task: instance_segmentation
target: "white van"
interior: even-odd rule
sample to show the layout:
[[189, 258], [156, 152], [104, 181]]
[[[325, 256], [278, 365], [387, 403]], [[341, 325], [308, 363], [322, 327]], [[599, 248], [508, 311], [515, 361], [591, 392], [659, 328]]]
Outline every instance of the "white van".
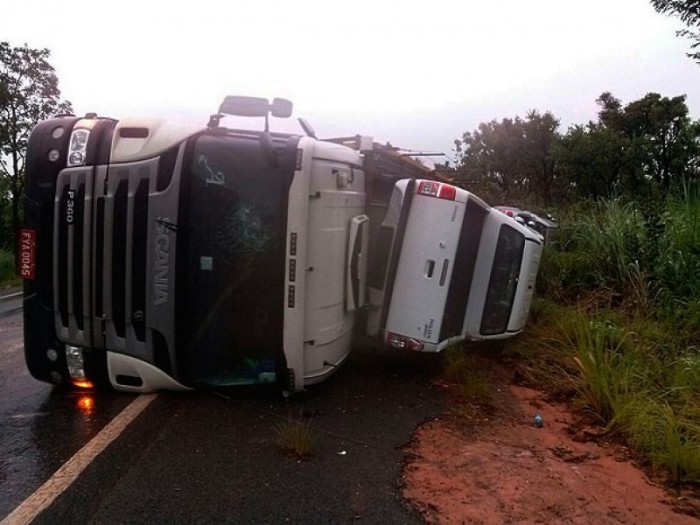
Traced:
[[403, 180], [396, 183], [387, 214], [381, 226], [369, 278], [369, 311], [367, 329], [369, 335], [383, 335], [385, 343], [392, 347], [437, 353], [454, 342], [464, 339], [480, 340], [510, 337], [522, 330], [528, 313], [542, 246], [541, 236], [492, 208], [472, 193], [445, 183], [425, 180]]

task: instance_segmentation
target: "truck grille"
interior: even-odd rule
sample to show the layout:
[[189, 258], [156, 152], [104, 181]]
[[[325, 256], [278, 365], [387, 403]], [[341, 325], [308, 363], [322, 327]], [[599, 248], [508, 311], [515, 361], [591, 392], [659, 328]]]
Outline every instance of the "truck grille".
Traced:
[[110, 169], [107, 182], [104, 186], [105, 193], [103, 243], [102, 304], [106, 326], [107, 348], [124, 349], [128, 340], [130, 348], [142, 348], [146, 340], [146, 279], [148, 259], [146, 246], [148, 234], [149, 185], [151, 180], [155, 181], [152, 166], [148, 164], [122, 166]]
[[[111, 339], [117, 348], [123, 348], [128, 337], [142, 343], [146, 340], [146, 314], [147, 228], [151, 171], [146, 165], [136, 170], [125, 168], [113, 169], [107, 180], [105, 167], [98, 168], [93, 188], [92, 168], [80, 168], [62, 171], [57, 181], [54, 217], [54, 296], [56, 328], [62, 341], [83, 346], [92, 346], [101, 329], [100, 324], [91, 322], [92, 317], [104, 319], [111, 328]], [[94, 237], [92, 229], [93, 222], [95, 226]]]
[[[67, 343], [93, 348], [102, 348], [128, 354], [153, 364], [170, 373], [174, 370], [174, 263], [165, 269], [166, 298], [156, 302], [153, 297], [156, 236], [156, 224], [161, 220], [174, 224], [177, 218], [180, 179], [172, 174], [181, 167], [184, 145], [167, 153], [165, 163], [158, 158], [126, 164], [65, 169], [58, 175], [54, 201], [53, 271], [53, 293], [55, 326], [60, 340]], [[174, 261], [176, 238], [174, 229], [168, 232], [170, 260]], [[168, 177], [163, 176], [166, 170], [171, 172]]]
[[71, 170], [66, 170], [58, 175], [54, 211], [54, 259], [53, 263], [54, 285], [55, 323], [59, 336], [65, 341], [80, 345], [88, 345], [92, 342], [89, 315], [89, 304], [91, 303], [90, 274], [92, 194], [93, 190], [91, 168], [79, 168]]

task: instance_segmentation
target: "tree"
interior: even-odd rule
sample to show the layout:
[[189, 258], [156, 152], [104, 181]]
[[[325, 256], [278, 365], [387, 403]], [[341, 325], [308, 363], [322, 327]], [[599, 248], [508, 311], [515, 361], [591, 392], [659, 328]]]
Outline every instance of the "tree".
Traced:
[[21, 222], [21, 204], [24, 186], [25, 153], [30, 132], [39, 121], [47, 118], [54, 114], [72, 111], [70, 102], [61, 101], [57, 75], [48, 61], [50, 54], [48, 49], [32, 49], [25, 45], [21, 47], [12, 47], [6, 42], [0, 42], [0, 193], [0, 202], [9, 199], [11, 207], [11, 222], [14, 238], [10, 245], [14, 247]]
[[[657, 93], [649, 93], [642, 98], [631, 102], [623, 107], [610, 93], [604, 93], [598, 100], [602, 108], [599, 114], [601, 124], [625, 137], [629, 143], [628, 152], [629, 159], [637, 162], [636, 172], [640, 167], [644, 176], [654, 181], [665, 190], [669, 189], [673, 180], [680, 180], [691, 175], [690, 170], [693, 160], [698, 154], [698, 123], [693, 124], [689, 118], [685, 95], [670, 97], [663, 97]], [[633, 183], [638, 182], [638, 177], [633, 176], [629, 182]], [[628, 168], [628, 176], [630, 175], [633, 168]]]
[[688, 109], [685, 103], [685, 95], [668, 98], [655, 93], [650, 93], [641, 99], [629, 103], [624, 109], [624, 131], [629, 137], [644, 141], [646, 173], [667, 190], [670, 186], [672, 179], [679, 179], [686, 175], [686, 168], [691, 160], [697, 153], [697, 142], [698, 136], [688, 116]]
[[466, 183], [478, 186], [482, 194], [490, 195], [499, 194], [508, 197], [522, 192], [524, 182], [519, 165], [520, 161], [520, 139], [522, 122], [517, 116], [516, 119], [503, 119], [500, 123], [495, 120], [487, 123], [481, 123], [475, 131], [464, 133], [462, 140], [455, 141], [458, 169], [461, 177]]
[[543, 114], [533, 110], [528, 113], [524, 119], [517, 116], [513, 119], [505, 118], [499, 122], [495, 120], [487, 123], [481, 123], [475, 131], [464, 133], [462, 139], [455, 141], [457, 157], [457, 168], [462, 181], [484, 195], [498, 200], [505, 199], [510, 201], [523, 199], [533, 194], [546, 204], [550, 204], [555, 180], [554, 159], [552, 155], [552, 145], [556, 141], [558, 122], [549, 111]]
[[569, 129], [558, 144], [556, 150], [557, 164], [561, 175], [568, 183], [573, 192], [584, 198], [609, 198], [619, 194], [623, 190], [628, 170], [626, 153], [629, 149], [629, 142], [618, 132], [600, 123], [590, 122], [587, 126], [576, 125]]
[[678, 36], [689, 38], [692, 42], [690, 46], [691, 52], [686, 54], [700, 65], [700, 0], [651, 0], [651, 3], [656, 11], [662, 14], [678, 16], [687, 28], [676, 32]]
[[557, 129], [560, 123], [549, 111], [542, 114], [535, 110], [531, 110], [527, 115], [524, 124], [523, 144], [522, 148], [523, 156], [523, 167], [526, 177], [530, 182], [530, 190], [541, 198], [546, 205], [551, 205], [555, 183], [555, 161], [553, 155], [553, 146], [558, 139]]
[[651, 93], [624, 106], [619, 99], [606, 92], [597, 99], [600, 109], [598, 122], [571, 128], [562, 139], [557, 154], [560, 169], [573, 188], [583, 196], [606, 197], [623, 193], [637, 197], [651, 189], [660, 190], [661, 194], [669, 190], [674, 181], [682, 181], [697, 177], [697, 164], [700, 151], [700, 123], [691, 122], [685, 102], [685, 96], [663, 97], [656, 93]]

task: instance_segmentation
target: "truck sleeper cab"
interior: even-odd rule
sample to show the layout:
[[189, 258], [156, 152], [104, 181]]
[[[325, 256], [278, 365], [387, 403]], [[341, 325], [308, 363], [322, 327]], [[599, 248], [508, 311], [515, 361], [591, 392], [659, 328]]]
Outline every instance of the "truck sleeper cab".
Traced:
[[41, 122], [30, 136], [27, 157], [26, 225], [21, 233], [31, 265], [25, 276], [24, 332], [26, 364], [34, 377], [54, 384], [84, 387], [107, 383], [119, 390], [138, 392], [224, 385], [275, 383], [295, 391], [331, 375], [347, 356], [357, 308], [363, 299], [368, 226], [361, 155], [352, 149], [295, 135], [179, 125], [160, 120], [122, 120], [63, 117]]
[[[524, 252], [526, 238], [530, 238], [541, 249], [541, 240], [537, 234], [496, 211], [470, 192], [444, 183], [420, 180], [400, 180], [395, 186], [389, 209], [380, 229], [380, 249], [375, 252], [370, 271], [370, 309], [367, 328], [368, 335], [380, 334], [389, 346], [437, 353], [454, 342], [464, 339], [476, 340], [509, 337], [522, 330], [529, 306], [528, 283], [521, 275], [531, 277], [533, 286], [539, 261], [539, 252], [535, 249]], [[482, 330], [481, 316], [490, 315], [499, 304], [505, 310], [518, 312], [517, 323], [506, 319], [506, 325], [494, 330], [487, 322]], [[504, 244], [514, 236], [517, 242], [508, 253], [510, 266], [501, 270], [495, 259], [497, 254], [503, 262]], [[503, 222], [508, 222], [506, 230], [499, 229]], [[527, 264], [520, 264], [525, 255]]]

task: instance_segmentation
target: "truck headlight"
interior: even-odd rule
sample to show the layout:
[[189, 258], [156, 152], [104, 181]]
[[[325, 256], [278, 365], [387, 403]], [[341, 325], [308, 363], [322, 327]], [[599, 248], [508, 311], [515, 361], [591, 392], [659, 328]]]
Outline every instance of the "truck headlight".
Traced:
[[69, 373], [70, 376], [73, 380], [82, 381], [86, 379], [84, 367], [83, 348], [71, 345], [66, 345], [66, 360]]
[[85, 129], [74, 129], [71, 134], [68, 156], [68, 166], [80, 166], [85, 164], [87, 145], [90, 133], [90, 131]]

